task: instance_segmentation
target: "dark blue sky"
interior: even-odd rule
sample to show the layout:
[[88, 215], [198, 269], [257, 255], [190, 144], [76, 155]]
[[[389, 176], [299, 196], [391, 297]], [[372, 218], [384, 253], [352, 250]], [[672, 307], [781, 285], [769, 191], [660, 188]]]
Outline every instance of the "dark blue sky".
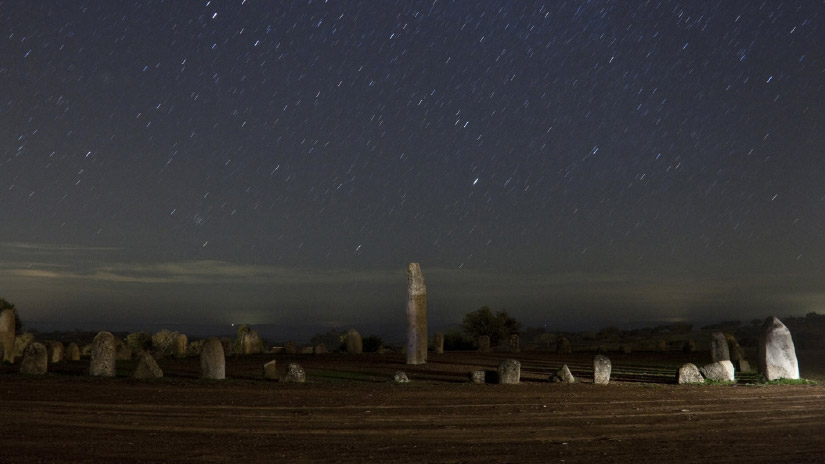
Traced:
[[16, 303], [25, 319], [66, 324], [214, 323], [243, 322], [317, 327], [403, 324], [407, 262], [420, 262], [428, 284], [431, 322], [446, 325], [484, 304], [507, 310], [529, 325], [548, 324], [552, 327], [632, 325], [645, 321], [743, 319], [825, 310], [825, 2], [525, 1], [235, 1], [0, 2], [0, 296]]

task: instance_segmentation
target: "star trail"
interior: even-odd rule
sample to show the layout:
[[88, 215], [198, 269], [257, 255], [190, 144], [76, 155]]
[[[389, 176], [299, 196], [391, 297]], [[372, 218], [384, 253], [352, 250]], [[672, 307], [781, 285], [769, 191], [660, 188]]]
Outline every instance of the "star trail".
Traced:
[[506, 310], [527, 324], [564, 328], [640, 324], [646, 321], [747, 319], [825, 310], [825, 9], [822, 1], [636, 2], [604, 1], [269, 1], [253, 0], [182, 2], [138, 0], [129, 2], [0, 1], [0, 296], [16, 303], [24, 320], [63, 324], [234, 323], [275, 324], [283, 327], [388, 326], [402, 325], [407, 262], [420, 262], [428, 287], [432, 326], [451, 324], [481, 305]]

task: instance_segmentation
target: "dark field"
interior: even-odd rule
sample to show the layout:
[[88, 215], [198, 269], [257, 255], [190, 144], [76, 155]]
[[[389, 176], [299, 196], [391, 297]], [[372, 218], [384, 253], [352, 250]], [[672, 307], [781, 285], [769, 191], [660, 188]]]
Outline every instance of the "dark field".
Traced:
[[[428, 365], [407, 367], [401, 354], [325, 355], [317, 356], [259, 355], [227, 359], [227, 381], [199, 381], [197, 359], [159, 361], [167, 377], [158, 381], [135, 381], [127, 378], [133, 362], [120, 362], [118, 379], [90, 378], [84, 374], [88, 361], [52, 365], [51, 373], [41, 379], [15, 375], [16, 366], [3, 366], [0, 381], [0, 463], [67, 462], [679, 462], [825, 462], [825, 387], [818, 385], [752, 385], [753, 375], [734, 385], [680, 386], [671, 384], [676, 368], [684, 362], [705, 363], [708, 353], [611, 353], [615, 379], [607, 387], [590, 384], [590, 354], [561, 355], [537, 352], [515, 354], [456, 352], [431, 356]], [[470, 369], [492, 369], [507, 356], [522, 361], [522, 385], [471, 385], [465, 380]], [[306, 385], [262, 381], [262, 364], [275, 357], [282, 372], [289, 361], [299, 361], [308, 372]], [[816, 352], [799, 352], [802, 377], [823, 379], [823, 355]], [[573, 385], [550, 384], [545, 379], [566, 361], [581, 382]], [[404, 370], [413, 382], [395, 385], [389, 381], [396, 370]]]

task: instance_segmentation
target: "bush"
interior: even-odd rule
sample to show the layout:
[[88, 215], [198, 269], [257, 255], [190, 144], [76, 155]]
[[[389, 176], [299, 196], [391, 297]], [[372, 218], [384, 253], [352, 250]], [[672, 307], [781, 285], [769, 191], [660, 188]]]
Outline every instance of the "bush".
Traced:
[[444, 351], [453, 351], [472, 350], [476, 348], [474, 341], [457, 330], [453, 330], [444, 334]]
[[200, 356], [204, 343], [205, 345], [205, 340], [198, 340], [196, 341], [192, 341], [188, 343], [187, 350], [187, 356], [191, 357], [195, 357]]
[[345, 338], [346, 332], [343, 332], [337, 329], [331, 329], [331, 330], [314, 335], [310, 340], [310, 344], [314, 346], [323, 343], [326, 347], [328, 351], [345, 351]]
[[125, 343], [134, 353], [138, 353], [142, 351], [147, 350], [151, 348], [153, 343], [153, 339], [151, 335], [145, 332], [136, 332], [127, 335], [125, 339]]
[[159, 354], [168, 355], [174, 354], [174, 351], [177, 340], [178, 333], [175, 331], [171, 331], [167, 329], [164, 329], [159, 332], [151, 336], [151, 345]]
[[490, 337], [491, 346], [498, 346], [501, 342], [506, 341], [511, 334], [518, 334], [521, 324], [509, 315], [506, 310], [498, 311], [494, 315], [489, 307], [485, 306], [477, 310], [466, 314], [461, 325], [463, 332], [473, 339], [477, 339], [479, 336], [486, 335]]
[[382, 343], [381, 337], [374, 335], [370, 335], [362, 339], [362, 352], [376, 352], [381, 347]]
[[34, 341], [35, 337], [33, 333], [28, 332], [17, 335], [15, 338], [14, 346], [15, 354], [15, 358], [21, 357], [24, 351], [29, 344]]
[[254, 354], [263, 352], [264, 343], [257, 332], [247, 325], [242, 325], [237, 332], [237, 337], [233, 342], [233, 352], [237, 354]]
[[15, 323], [15, 333], [21, 333], [23, 328], [22, 322], [17, 312], [14, 304], [7, 301], [7, 300], [0, 298], [0, 311], [4, 310], [9, 309], [14, 311]]

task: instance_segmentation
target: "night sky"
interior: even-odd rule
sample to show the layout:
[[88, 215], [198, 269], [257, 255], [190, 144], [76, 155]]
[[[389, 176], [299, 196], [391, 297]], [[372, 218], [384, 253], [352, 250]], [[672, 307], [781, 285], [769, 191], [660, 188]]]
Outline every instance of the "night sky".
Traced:
[[420, 262], [428, 287], [428, 310], [432, 330], [459, 322], [463, 314], [484, 305], [506, 310], [526, 324], [555, 330], [679, 320], [712, 321], [825, 312], [825, 1], [412, 1], [51, 1], [0, 1], [0, 296], [15, 303], [24, 321], [75, 327], [253, 323], [312, 333], [334, 327], [403, 331], [407, 262]]

